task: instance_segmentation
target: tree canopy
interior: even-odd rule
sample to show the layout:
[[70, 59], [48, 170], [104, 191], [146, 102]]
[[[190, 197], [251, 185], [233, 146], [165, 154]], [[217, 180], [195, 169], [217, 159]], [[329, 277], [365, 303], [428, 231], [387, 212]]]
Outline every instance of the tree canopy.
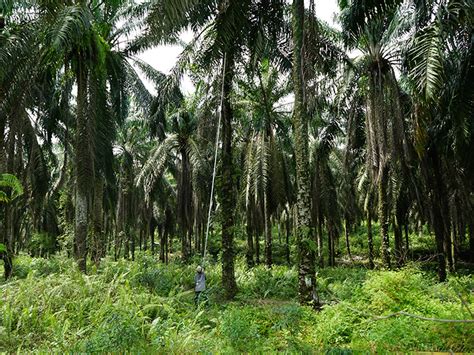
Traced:
[[[474, 50], [474, 6], [472, 0], [384, 1], [359, 0], [339, 1], [338, 29], [319, 19], [314, 1], [252, 0], [235, 1], [221, 0], [66, 0], [0, 1], [0, 245], [6, 279], [12, 276], [12, 259], [25, 252], [43, 257], [62, 252], [75, 259], [80, 270], [86, 274], [108, 256], [134, 260], [137, 250], [159, 255], [160, 262], [221, 263], [221, 282], [227, 300], [239, 294], [235, 261], [244, 256], [249, 269], [263, 262], [268, 269], [281, 264], [296, 265], [298, 272], [298, 295], [300, 303], [320, 309], [317, 272], [325, 267], [357, 262], [371, 269], [397, 269], [418, 258], [435, 258], [438, 281], [444, 281], [463, 264], [474, 260]], [[164, 75], [136, 55], [161, 44], [182, 44], [183, 50], [171, 72]], [[191, 94], [182, 94], [179, 80], [187, 73], [195, 86]], [[415, 245], [427, 234], [430, 246], [419, 252]], [[194, 34], [189, 43], [182, 43], [180, 37], [187, 30]], [[363, 228], [362, 241], [353, 237]], [[215, 174], [216, 190], [210, 190]]]

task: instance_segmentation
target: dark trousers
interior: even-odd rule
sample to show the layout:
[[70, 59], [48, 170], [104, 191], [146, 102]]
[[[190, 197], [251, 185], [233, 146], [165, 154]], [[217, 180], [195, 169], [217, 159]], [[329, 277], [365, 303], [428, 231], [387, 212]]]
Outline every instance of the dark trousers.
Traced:
[[199, 302], [201, 297], [202, 291], [195, 291], [194, 301], [196, 306], [197, 306]]
[[194, 291], [194, 303], [196, 306], [200, 303], [204, 301], [204, 303], [207, 303], [207, 298], [206, 291]]

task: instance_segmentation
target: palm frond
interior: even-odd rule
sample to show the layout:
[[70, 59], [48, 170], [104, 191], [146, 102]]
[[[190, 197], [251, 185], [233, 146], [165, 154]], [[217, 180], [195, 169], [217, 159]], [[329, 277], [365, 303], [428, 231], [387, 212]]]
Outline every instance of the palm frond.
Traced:
[[178, 134], [172, 134], [167, 137], [152, 151], [150, 156], [144, 165], [141, 169], [136, 179], [136, 185], [145, 184], [149, 186], [154, 185], [156, 179], [160, 177], [164, 172], [166, 165], [169, 160], [171, 151], [179, 146]]
[[422, 97], [429, 102], [434, 99], [442, 86], [444, 81], [443, 58], [444, 42], [438, 25], [434, 25], [424, 29], [418, 33], [409, 52], [411, 59], [411, 69], [409, 74], [414, 83], [418, 93]]
[[80, 3], [76, 5], [64, 6], [55, 17], [54, 22], [49, 26], [45, 36], [45, 40], [44, 42], [47, 49], [46, 54], [47, 60], [49, 60], [55, 56], [70, 51], [75, 46], [88, 45], [83, 42], [85, 32], [89, 30], [92, 22], [91, 14], [88, 8], [85, 4]]
[[7, 203], [12, 201], [23, 194], [23, 187], [21, 183], [15, 175], [6, 173], [2, 173], [0, 176], [0, 188], [8, 188], [10, 193], [4, 191], [0, 191], [0, 202], [5, 202]]

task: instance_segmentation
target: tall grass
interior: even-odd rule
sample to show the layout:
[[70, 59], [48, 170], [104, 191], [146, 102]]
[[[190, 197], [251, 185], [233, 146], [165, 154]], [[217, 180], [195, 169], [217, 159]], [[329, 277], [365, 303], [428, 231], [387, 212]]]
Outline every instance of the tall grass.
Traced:
[[433, 275], [422, 271], [415, 265], [396, 271], [369, 271], [359, 268], [327, 268], [318, 271], [320, 295], [325, 305], [319, 314], [297, 304], [297, 274], [295, 269], [278, 265], [270, 270], [260, 266], [248, 271], [243, 260], [238, 260], [236, 273], [240, 291], [236, 300], [229, 303], [223, 302], [220, 282], [221, 271], [218, 264], [210, 264], [206, 269], [209, 302], [196, 308], [193, 302], [193, 278], [195, 265], [161, 264], [152, 256], [140, 253], [134, 262], [105, 260], [87, 276], [80, 273], [73, 262], [62, 255], [42, 260], [25, 256], [16, 257], [14, 278], [6, 283], [0, 283], [0, 351], [76, 352], [93, 353], [103, 352], [214, 353], [254, 352], [263, 353], [272, 351], [295, 352], [311, 352], [320, 351], [339, 352], [348, 349], [367, 351], [474, 351], [474, 324], [435, 323], [402, 316], [379, 320], [373, 317], [403, 310], [415, 314], [438, 318], [469, 319], [474, 308], [474, 281], [472, 276], [451, 277], [447, 283], [437, 284]]

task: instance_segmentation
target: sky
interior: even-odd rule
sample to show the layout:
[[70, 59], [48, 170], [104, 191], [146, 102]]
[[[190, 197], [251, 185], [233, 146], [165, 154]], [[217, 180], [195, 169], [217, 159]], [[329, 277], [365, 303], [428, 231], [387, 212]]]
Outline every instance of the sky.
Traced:
[[[144, 52], [139, 55], [139, 58], [143, 60], [158, 70], [168, 75], [176, 62], [177, 58], [182, 51], [182, 47], [178, 45], [168, 45], [166, 46], [159, 46]], [[335, 15], [338, 11], [337, 0], [319, 0], [315, 1], [316, 7], [316, 13], [318, 17], [332, 25], [338, 26], [334, 23]], [[189, 77], [185, 76], [181, 83], [182, 89], [184, 93], [191, 93], [194, 89], [193, 85]], [[181, 39], [185, 42], [189, 42], [192, 37], [192, 33], [188, 31], [181, 35]], [[154, 89], [151, 83], [145, 80], [145, 84], [150, 91], [154, 92]], [[309, 4], [309, 0], [305, 0], [306, 6]]]

